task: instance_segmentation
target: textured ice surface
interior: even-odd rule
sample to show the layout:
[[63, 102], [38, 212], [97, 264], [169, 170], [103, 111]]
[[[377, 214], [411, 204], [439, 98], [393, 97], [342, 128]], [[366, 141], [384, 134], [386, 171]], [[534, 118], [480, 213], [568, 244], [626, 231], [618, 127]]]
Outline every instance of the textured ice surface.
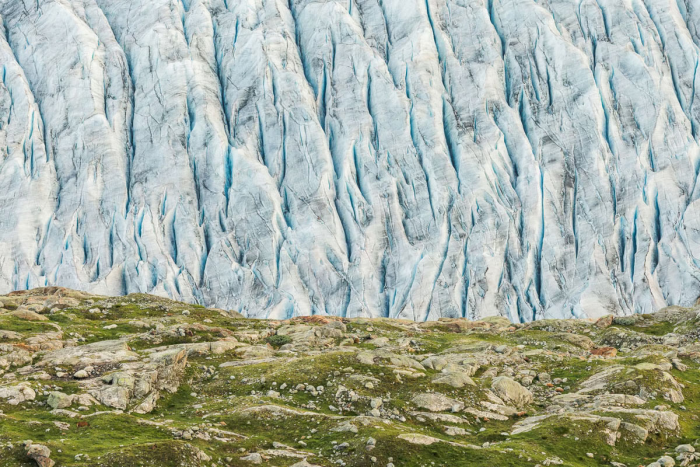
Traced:
[[697, 183], [700, 154], [700, 3], [694, 0], [97, 0], [0, 0], [3, 30], [0, 43], [0, 292], [53, 284], [107, 294], [149, 292], [243, 312], [249, 316], [278, 318], [315, 313], [354, 316], [387, 316], [421, 320], [441, 317], [505, 315], [513, 320], [649, 312], [668, 304], [690, 305], [700, 294], [700, 188]]

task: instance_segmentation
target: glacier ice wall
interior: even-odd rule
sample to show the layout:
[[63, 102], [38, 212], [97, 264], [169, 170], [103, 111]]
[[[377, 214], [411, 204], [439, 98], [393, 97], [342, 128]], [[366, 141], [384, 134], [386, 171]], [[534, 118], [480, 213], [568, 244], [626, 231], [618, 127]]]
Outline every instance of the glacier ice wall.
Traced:
[[700, 188], [697, 184], [700, 155], [700, 4], [695, 0], [89, 0], [0, 0], [0, 292], [54, 284], [108, 294], [147, 292], [243, 312], [249, 316], [278, 318], [319, 313], [348, 316], [390, 316], [417, 320], [502, 315], [513, 320], [648, 312], [668, 304], [691, 305], [700, 295]]

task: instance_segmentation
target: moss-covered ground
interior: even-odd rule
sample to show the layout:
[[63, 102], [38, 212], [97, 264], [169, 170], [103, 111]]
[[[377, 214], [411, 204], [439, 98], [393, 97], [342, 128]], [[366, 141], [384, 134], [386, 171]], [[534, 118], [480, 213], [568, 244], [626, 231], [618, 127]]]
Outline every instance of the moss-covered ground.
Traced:
[[[547, 321], [514, 326], [500, 318], [474, 324], [462, 319], [419, 324], [395, 320], [296, 318], [287, 322], [250, 320], [233, 313], [185, 304], [141, 294], [112, 298], [51, 289], [6, 297], [0, 312], [0, 331], [10, 331], [0, 344], [0, 467], [36, 465], [26, 454], [24, 444], [27, 440], [47, 446], [57, 466], [252, 466], [250, 454], [261, 454], [264, 465], [291, 466], [304, 460], [318, 466], [516, 466], [538, 465], [607, 466], [616, 461], [630, 466], [647, 465], [680, 444], [700, 442], [700, 346], [695, 340], [695, 314], [689, 310], [605, 322]], [[100, 387], [103, 373], [85, 381], [73, 376], [80, 366], [43, 364], [62, 347], [81, 346], [104, 341], [120, 341], [146, 362], [152, 349], [183, 348], [190, 354], [173, 393], [163, 390], [154, 409], [142, 415], [133, 411], [138, 401], [131, 401], [126, 410], [118, 410], [101, 401], [94, 406], [55, 411], [46, 405], [50, 391], [84, 395]], [[641, 426], [640, 410], [677, 416], [678, 429], [658, 429], [645, 425], [649, 435], [641, 441], [609, 428], [610, 419]], [[532, 395], [532, 400], [518, 407], [492, 387], [497, 376], [509, 377]], [[414, 398], [419, 394], [441, 395], [459, 405], [454, 409], [420, 407]], [[596, 397], [612, 394], [638, 396], [642, 402], [632, 406], [595, 405]], [[1, 393], [24, 382], [36, 395], [16, 405]], [[438, 378], [455, 373], [469, 374], [473, 383], [453, 386], [439, 383]], [[588, 392], [590, 378], [615, 365], [622, 369]], [[676, 403], [663, 396], [669, 385], [666, 374], [680, 386], [683, 400]], [[49, 319], [37, 322], [14, 316], [14, 310], [31, 309]], [[129, 370], [123, 361], [100, 366], [104, 374]], [[618, 354], [597, 357], [595, 349], [611, 345]], [[235, 343], [216, 353], [206, 345], [219, 341]], [[31, 362], [13, 363], [14, 353], [25, 352]], [[588, 397], [584, 402], [561, 401], [565, 395]], [[519, 432], [518, 428], [544, 415], [531, 429]]]

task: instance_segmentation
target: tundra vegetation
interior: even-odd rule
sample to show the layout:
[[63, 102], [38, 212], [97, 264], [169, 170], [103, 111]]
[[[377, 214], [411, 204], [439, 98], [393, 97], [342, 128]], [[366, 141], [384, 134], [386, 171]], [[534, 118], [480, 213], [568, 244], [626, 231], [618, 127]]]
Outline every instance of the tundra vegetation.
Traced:
[[107, 298], [54, 287], [0, 296], [0, 466], [281, 466], [594, 466], [688, 466], [700, 463], [694, 449], [700, 439], [700, 308], [668, 307], [653, 314], [583, 320], [544, 320], [514, 325], [502, 317], [482, 320], [450, 319], [419, 323], [392, 319], [348, 319], [326, 316], [297, 317], [286, 321], [247, 319], [235, 312], [201, 307], [143, 294]]

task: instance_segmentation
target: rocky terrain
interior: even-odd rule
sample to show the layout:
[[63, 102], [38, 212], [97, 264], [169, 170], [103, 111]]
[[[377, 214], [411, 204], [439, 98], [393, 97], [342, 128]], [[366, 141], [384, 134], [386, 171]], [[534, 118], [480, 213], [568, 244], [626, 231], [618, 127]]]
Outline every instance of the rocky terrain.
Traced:
[[201, 307], [141, 294], [109, 298], [58, 288], [44, 288], [0, 296], [0, 466], [257, 466], [544, 466], [700, 466], [700, 382], [700, 308], [666, 308], [654, 314], [586, 320], [545, 320], [513, 325], [502, 317], [476, 321], [449, 319], [423, 323], [391, 319], [346, 319], [324, 316], [301, 317], [286, 321], [245, 319], [235, 312]]
[[668, 305], [692, 306], [700, 292], [700, 3], [691, 0], [0, 0], [0, 261], [0, 292], [56, 285], [107, 295], [148, 293], [274, 319], [317, 314], [412, 319], [508, 317], [511, 321], [649, 313]]

